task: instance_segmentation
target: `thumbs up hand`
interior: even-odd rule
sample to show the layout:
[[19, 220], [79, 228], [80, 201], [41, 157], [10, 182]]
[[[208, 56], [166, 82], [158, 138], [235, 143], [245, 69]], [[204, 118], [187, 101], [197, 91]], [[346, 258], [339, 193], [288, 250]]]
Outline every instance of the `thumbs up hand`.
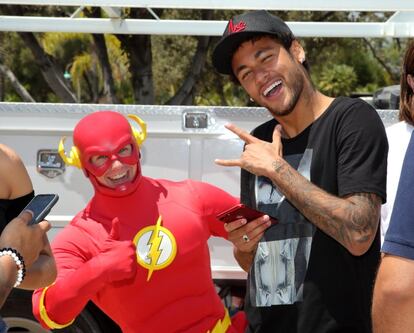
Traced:
[[112, 220], [112, 227], [107, 239], [104, 242], [99, 255], [99, 263], [104, 272], [106, 281], [111, 282], [133, 279], [135, 276], [137, 267], [136, 250], [135, 246], [131, 240], [120, 241], [119, 226], [120, 222], [117, 217]]

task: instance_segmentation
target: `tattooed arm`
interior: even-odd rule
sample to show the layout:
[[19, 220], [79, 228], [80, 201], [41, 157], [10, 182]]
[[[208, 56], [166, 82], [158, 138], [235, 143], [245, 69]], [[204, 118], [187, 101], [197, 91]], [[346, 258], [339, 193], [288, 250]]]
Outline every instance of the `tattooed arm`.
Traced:
[[216, 160], [217, 164], [225, 166], [239, 166], [254, 174], [268, 177], [297, 209], [317, 227], [340, 243], [354, 255], [361, 255], [369, 249], [375, 236], [379, 221], [381, 200], [378, 195], [370, 193], [355, 193], [344, 198], [340, 198], [328, 193], [310, 182], [287, 163], [282, 156], [281, 131], [280, 125], [276, 126], [273, 136], [273, 142], [266, 142], [258, 139], [233, 125], [227, 127], [246, 142], [245, 149], [240, 158], [235, 160]]
[[280, 157], [272, 162], [273, 171], [269, 171], [267, 175], [278, 187], [284, 194], [289, 201], [310, 221], [317, 227], [336, 240], [349, 250], [353, 255], [361, 255], [368, 250], [375, 236], [378, 226], [380, 214], [381, 199], [378, 195], [371, 193], [356, 193], [343, 198], [337, 197], [326, 192], [310, 182], [289, 165], [284, 159]]

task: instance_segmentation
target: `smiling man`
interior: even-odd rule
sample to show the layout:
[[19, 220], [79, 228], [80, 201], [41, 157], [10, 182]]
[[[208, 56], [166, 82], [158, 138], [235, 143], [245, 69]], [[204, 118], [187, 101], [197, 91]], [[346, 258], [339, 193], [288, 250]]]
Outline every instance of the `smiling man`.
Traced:
[[213, 53], [213, 64], [220, 73], [229, 75], [244, 88], [251, 99], [268, 110], [274, 118], [253, 130], [252, 135], [230, 124], [228, 128], [246, 142], [245, 149], [239, 160], [216, 160], [219, 165], [241, 167], [241, 201], [245, 204], [263, 211], [278, 219], [279, 223], [272, 225], [266, 217], [247, 223], [244, 219], [227, 223], [226, 229], [235, 248], [235, 256], [241, 266], [249, 273], [245, 307], [249, 324], [247, 332], [319, 333], [324, 332], [342, 332], [365, 333], [371, 332], [370, 308], [373, 282], [379, 259], [379, 240], [378, 224], [381, 203], [385, 201], [386, 163], [388, 146], [383, 125], [376, 111], [362, 100], [343, 97], [332, 98], [324, 95], [315, 88], [310, 78], [304, 49], [284, 21], [263, 10], [242, 14], [231, 19]]
[[209, 251], [207, 241], [210, 236], [227, 237], [223, 223], [215, 218], [219, 213], [238, 203], [238, 199], [211, 185], [191, 180], [174, 182], [163, 179], [152, 179], [141, 174], [140, 147], [146, 136], [146, 126], [137, 116], [129, 116], [141, 126], [141, 132], [131, 126], [126, 117], [118, 113], [110, 111], [101, 111], [85, 116], [76, 126], [74, 132], [74, 144], [68, 157], [64, 152], [63, 141], [58, 149], [66, 163], [81, 168], [94, 186], [95, 193], [88, 204], [54, 240], [52, 246], [58, 269], [58, 276], [55, 283], [47, 288], [37, 290], [33, 297], [34, 314], [44, 327], [52, 329], [63, 328], [71, 324], [90, 299], [117, 323], [124, 333], [151, 332], [194, 332], [237, 333], [243, 330], [245, 323], [242, 311], [231, 320], [216, 291], [211, 276]]

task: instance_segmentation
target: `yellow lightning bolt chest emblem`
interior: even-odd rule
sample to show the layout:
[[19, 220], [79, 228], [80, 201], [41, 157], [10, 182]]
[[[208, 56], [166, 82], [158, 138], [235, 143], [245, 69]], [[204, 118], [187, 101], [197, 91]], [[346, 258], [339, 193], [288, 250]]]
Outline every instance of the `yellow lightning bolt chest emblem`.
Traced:
[[149, 226], [142, 229], [135, 236], [133, 241], [136, 246], [137, 262], [142, 266], [148, 270], [147, 281], [149, 281], [154, 270], [159, 270], [163, 269], [171, 264], [176, 256], [177, 248], [175, 237], [173, 235], [169, 230], [161, 225], [163, 217], [159, 216], [156, 225]]

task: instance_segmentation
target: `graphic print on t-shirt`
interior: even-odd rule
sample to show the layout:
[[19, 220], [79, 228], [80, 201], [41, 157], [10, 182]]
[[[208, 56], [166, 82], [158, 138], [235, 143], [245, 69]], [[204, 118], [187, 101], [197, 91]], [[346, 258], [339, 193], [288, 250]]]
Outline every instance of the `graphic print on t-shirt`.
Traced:
[[[250, 273], [251, 277], [249, 280], [252, 305], [258, 307], [285, 304], [292, 304], [303, 299], [303, 285], [309, 260], [312, 240], [315, 228], [298, 210], [291, 205], [272, 183], [269, 179], [257, 176], [255, 186], [256, 197], [258, 209], [276, 218], [280, 222], [268, 229], [258, 246], [254, 263]], [[286, 161], [302, 175], [309, 180], [313, 150], [307, 148], [304, 153], [285, 156]]]

